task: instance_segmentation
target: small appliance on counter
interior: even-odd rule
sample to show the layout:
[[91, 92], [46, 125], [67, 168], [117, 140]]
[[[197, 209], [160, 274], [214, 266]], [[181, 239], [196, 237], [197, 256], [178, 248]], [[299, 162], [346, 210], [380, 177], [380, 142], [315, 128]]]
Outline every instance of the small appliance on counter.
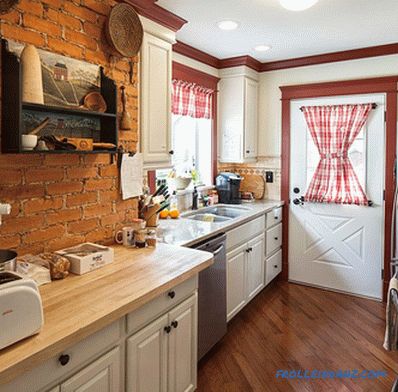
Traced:
[[240, 189], [240, 185], [243, 178], [239, 175], [234, 173], [226, 172], [221, 172], [216, 178], [216, 187], [219, 197], [219, 203], [226, 204], [241, 204]]
[[23, 339], [40, 332], [44, 321], [42, 303], [39, 291], [35, 282], [31, 279], [26, 279], [14, 272], [6, 271], [0, 272], [0, 323], [1, 327], [0, 340], [0, 350]]

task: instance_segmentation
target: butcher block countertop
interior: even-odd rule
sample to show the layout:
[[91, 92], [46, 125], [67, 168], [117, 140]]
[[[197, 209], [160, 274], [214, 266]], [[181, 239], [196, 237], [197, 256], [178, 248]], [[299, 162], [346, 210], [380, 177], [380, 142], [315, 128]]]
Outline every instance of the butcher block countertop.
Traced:
[[44, 311], [44, 327], [38, 335], [24, 340], [0, 351], [0, 384], [4, 384], [52, 357], [138, 308], [171, 288], [197, 274], [213, 263], [213, 254], [170, 245], [158, 244], [156, 249], [129, 249], [115, 245], [115, 261], [111, 264], [82, 276], [71, 275], [64, 280], [53, 282], [40, 288]]

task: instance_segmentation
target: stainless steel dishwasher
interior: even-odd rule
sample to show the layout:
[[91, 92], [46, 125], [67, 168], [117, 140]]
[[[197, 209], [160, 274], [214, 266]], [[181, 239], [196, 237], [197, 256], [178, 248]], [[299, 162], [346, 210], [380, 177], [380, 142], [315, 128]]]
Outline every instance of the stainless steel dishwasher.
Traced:
[[227, 333], [226, 297], [226, 234], [221, 234], [194, 246], [193, 248], [213, 253], [214, 257], [214, 264], [205, 270], [199, 273], [198, 313], [198, 361]]

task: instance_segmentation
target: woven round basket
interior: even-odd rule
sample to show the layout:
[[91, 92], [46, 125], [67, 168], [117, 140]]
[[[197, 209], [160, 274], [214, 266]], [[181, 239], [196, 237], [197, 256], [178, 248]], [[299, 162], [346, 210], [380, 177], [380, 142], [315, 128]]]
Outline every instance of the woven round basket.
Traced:
[[117, 54], [127, 57], [133, 57], [138, 53], [142, 44], [143, 34], [143, 28], [140, 20], [134, 8], [127, 4], [118, 4], [112, 8], [106, 24], [106, 34], [109, 43]]
[[5, 14], [11, 11], [12, 8], [19, 3], [20, 0], [1, 0], [0, 3], [0, 14]]

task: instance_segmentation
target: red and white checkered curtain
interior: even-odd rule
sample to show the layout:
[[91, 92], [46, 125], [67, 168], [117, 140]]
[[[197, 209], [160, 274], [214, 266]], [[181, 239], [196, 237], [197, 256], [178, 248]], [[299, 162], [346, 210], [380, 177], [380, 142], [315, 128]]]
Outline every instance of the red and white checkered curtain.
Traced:
[[308, 128], [320, 154], [320, 159], [315, 173], [305, 195], [305, 200], [309, 202], [368, 205], [368, 200], [356, 174], [348, 155], [349, 149], [365, 124], [372, 109], [372, 104], [364, 104], [339, 105], [331, 106], [310, 106], [302, 108]]
[[211, 119], [213, 116], [212, 110], [214, 90], [205, 88], [196, 84], [178, 80], [173, 80], [172, 85], [173, 89], [172, 91], [173, 95], [172, 100], [172, 113], [178, 115], [189, 116], [195, 118]]

